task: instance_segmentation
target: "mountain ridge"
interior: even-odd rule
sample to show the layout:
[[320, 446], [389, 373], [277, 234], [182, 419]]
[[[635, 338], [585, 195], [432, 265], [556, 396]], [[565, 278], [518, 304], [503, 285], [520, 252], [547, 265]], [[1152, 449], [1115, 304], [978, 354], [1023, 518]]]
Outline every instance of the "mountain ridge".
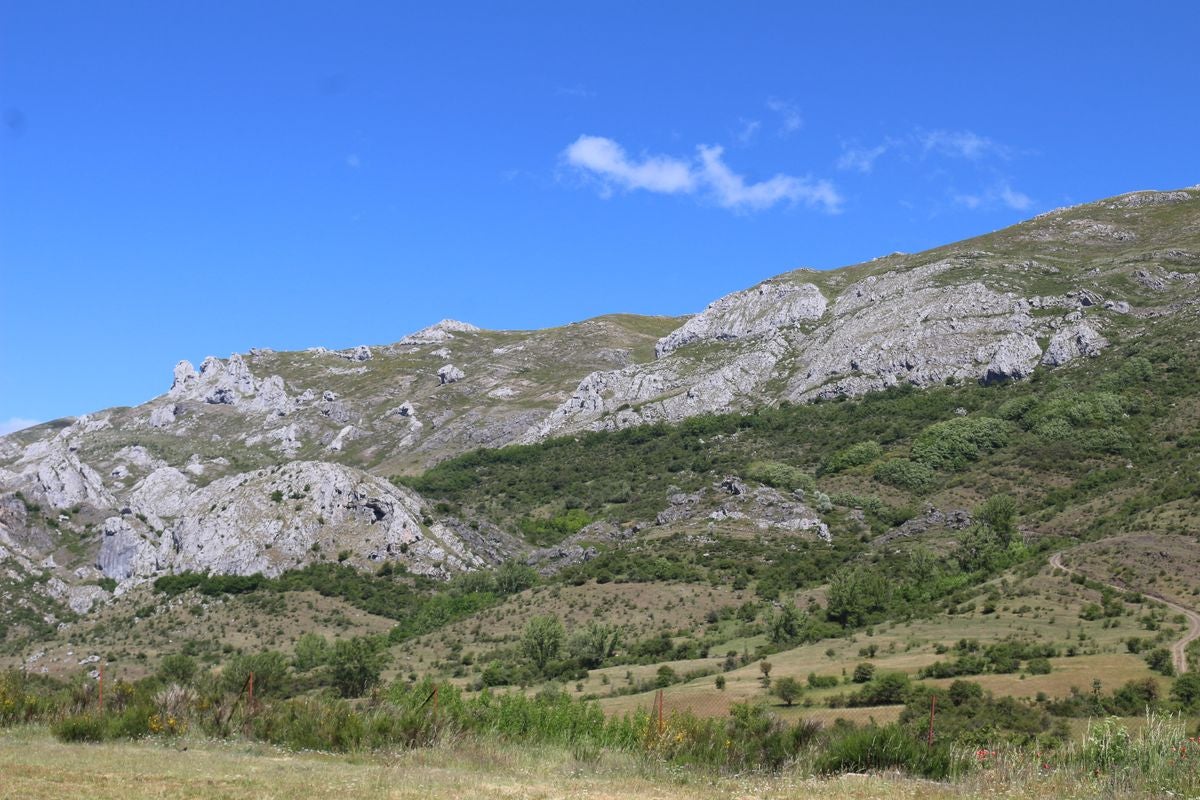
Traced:
[[[162, 574], [184, 570], [274, 574], [331, 556], [363, 569], [394, 560], [417, 573], [441, 578], [533, 552], [525, 536], [479, 519], [465, 521], [411, 490], [382, 478], [418, 473], [461, 453], [566, 435], [676, 422], [701, 415], [857, 396], [903, 384], [919, 388], [964, 382], [1001, 383], [1103, 356], [1113, 345], [1145, 335], [1166, 320], [1194, 320], [1200, 291], [1200, 190], [1132, 193], [1050, 212], [1008, 228], [916, 254], [895, 254], [832, 271], [792, 270], [716, 300], [699, 313], [685, 317], [602, 316], [552, 329], [493, 332], [447, 319], [386, 345], [280, 352], [264, 349], [175, 366], [171, 388], [146, 403], [49, 423], [0, 438], [0, 560], [35, 582], [43, 596], [82, 614], [112, 595], [98, 584], [114, 580], [118, 594]], [[810, 504], [788, 511], [814, 532], [824, 523]], [[793, 501], [764, 495], [753, 512], [769, 524], [782, 524], [761, 509]], [[663, 498], [664, 515], [690, 503]], [[735, 503], [722, 514], [750, 514]]]

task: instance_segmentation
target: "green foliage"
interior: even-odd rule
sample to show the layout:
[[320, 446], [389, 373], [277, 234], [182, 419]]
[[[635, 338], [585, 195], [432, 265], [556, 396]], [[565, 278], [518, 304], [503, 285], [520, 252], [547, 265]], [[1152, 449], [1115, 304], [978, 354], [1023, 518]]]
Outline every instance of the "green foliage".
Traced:
[[265, 697], [282, 693], [286, 687], [288, 672], [288, 661], [283, 654], [273, 651], [267, 651], [259, 653], [236, 655], [227, 662], [221, 674], [221, 685], [224, 690], [236, 694], [242, 692], [248, 684], [249, 674], [254, 673], [254, 691], [256, 697]]
[[587, 512], [579, 508], [572, 508], [549, 519], [526, 517], [519, 521], [518, 527], [527, 540], [534, 544], [542, 546], [551, 546], [576, 533], [593, 521]]
[[826, 473], [837, 473], [855, 467], [868, 464], [881, 458], [884, 452], [879, 443], [874, 441], [863, 441], [842, 449], [834, 453], [822, 463], [821, 472]]
[[836, 735], [817, 759], [817, 770], [824, 774], [847, 772], [857, 773], [901, 769], [911, 774], [937, 780], [942, 780], [966, 772], [968, 763], [962, 753], [947, 745], [930, 748], [896, 724], [885, 726], [870, 726], [865, 728], [844, 730]]
[[878, 465], [875, 470], [874, 477], [883, 483], [920, 494], [930, 491], [936, 483], [936, 473], [929, 466], [906, 459], [890, 459]]
[[390, 659], [385, 647], [385, 642], [377, 637], [356, 637], [335, 641], [329, 657], [329, 665], [333, 685], [342, 697], [349, 698], [361, 697], [378, 682], [382, 671]]
[[567, 650], [571, 657], [575, 659], [586, 669], [596, 668], [613, 655], [620, 643], [621, 631], [613, 626], [593, 621], [583, 628], [573, 632], [567, 643]]
[[555, 616], [537, 616], [529, 620], [522, 635], [521, 642], [521, 650], [538, 672], [545, 673], [548, 663], [557, 658], [562, 647], [565, 634], [562, 622]]
[[807, 494], [816, 492], [816, 484], [813, 476], [797, 467], [777, 461], [753, 461], [747, 465], [743, 472], [743, 476], [748, 480], [758, 482], [768, 486], [792, 491], [799, 490]]
[[182, 685], [189, 685], [195, 676], [198, 668], [195, 659], [185, 654], [171, 654], [163, 657], [160, 662], [157, 674], [160, 680], [166, 683], [174, 683]]
[[776, 679], [772, 683], [771, 692], [781, 700], [788, 706], [793, 705], [795, 701], [801, 697], [804, 691], [804, 684], [792, 677], [788, 676]]
[[1171, 689], [1171, 696], [1179, 705], [1181, 709], [1187, 712], [1192, 712], [1200, 708], [1200, 672], [1190, 671], [1179, 676], [1174, 682]]
[[917, 436], [912, 446], [912, 460], [931, 468], [948, 471], [957, 471], [986, 453], [1007, 445], [1010, 439], [1008, 424], [1002, 420], [989, 417], [956, 417], [930, 426]]
[[327, 664], [329, 660], [331, 651], [330, 645], [323, 635], [312, 633], [306, 633], [299, 638], [294, 646], [293, 667], [298, 672], [306, 672]]

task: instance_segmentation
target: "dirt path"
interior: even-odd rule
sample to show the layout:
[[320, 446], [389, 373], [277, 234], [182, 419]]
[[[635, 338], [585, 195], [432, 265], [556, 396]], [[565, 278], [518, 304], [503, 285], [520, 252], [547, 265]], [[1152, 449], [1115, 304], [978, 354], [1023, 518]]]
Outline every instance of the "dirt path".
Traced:
[[[1170, 601], [1157, 594], [1143, 591], [1142, 594], [1150, 597], [1185, 616], [1188, 622], [1188, 630], [1181, 638], [1170, 647], [1175, 670], [1179, 675], [1189, 670], [1186, 652], [1188, 645], [1200, 638], [1200, 614], [1192, 610]], [[1052, 554], [1049, 560], [1050, 565], [1055, 568], [1071, 574], [1084, 574], [1076, 570], [1065, 566], [1061, 561], [1062, 552]], [[1102, 584], [1120, 592], [1130, 591], [1130, 587], [1124, 587], [1102, 581], [1096, 581]], [[1085, 575], [1091, 580], [1098, 580]]]

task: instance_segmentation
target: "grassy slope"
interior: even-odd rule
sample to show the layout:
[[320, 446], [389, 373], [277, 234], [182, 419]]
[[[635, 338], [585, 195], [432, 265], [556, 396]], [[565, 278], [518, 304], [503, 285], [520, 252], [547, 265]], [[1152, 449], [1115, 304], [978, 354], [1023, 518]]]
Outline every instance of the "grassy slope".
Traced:
[[1098, 797], [1102, 791], [1087, 778], [1058, 774], [1038, 776], [1027, 768], [977, 772], [956, 783], [939, 783], [893, 775], [851, 775], [822, 779], [793, 774], [720, 777], [688, 774], [629, 756], [607, 754], [582, 761], [562, 749], [469, 744], [353, 758], [286, 752], [259, 745], [186, 740], [180, 744], [140, 743], [69, 745], [56, 742], [44, 731], [28, 728], [0, 732], [0, 800], [56, 800], [63, 797], [85, 797], [97, 800], [144, 800], [166, 798], [241, 800], [280, 797], [303, 800], [343, 796], [372, 800], [453, 800], [511, 798], [530, 800], [568, 797], [589, 800], [641, 797], [659, 800], [730, 800], [751, 797], [773, 800], [799, 797], [835, 800], [873, 798], [937, 800], [986, 796], [1002, 798]]

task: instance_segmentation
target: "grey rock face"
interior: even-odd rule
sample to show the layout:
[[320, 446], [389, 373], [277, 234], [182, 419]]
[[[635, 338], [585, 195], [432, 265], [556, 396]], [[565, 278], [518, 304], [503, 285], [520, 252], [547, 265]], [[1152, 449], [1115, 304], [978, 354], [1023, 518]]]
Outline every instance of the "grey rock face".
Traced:
[[452, 364], [446, 364], [437, 370], [437, 375], [441, 384], [449, 384], [457, 382], [465, 378], [464, 372]]
[[155, 574], [159, 569], [157, 548], [148, 541], [144, 534], [140, 534], [132, 522], [121, 516], [113, 516], [105, 520], [98, 559], [96, 566], [105, 576], [121, 582], [134, 578], [145, 578]]
[[361, 345], [349, 351], [339, 353], [341, 357], [354, 361], [366, 361], [371, 359], [373, 354], [370, 348], [365, 345]]
[[157, 408], [152, 412], [149, 418], [149, 426], [156, 428], [165, 428], [175, 423], [177, 415], [177, 405], [173, 403], [168, 403]]
[[261, 571], [269, 577], [318, 557], [313, 550], [314, 543], [324, 553], [350, 550], [352, 562], [360, 565], [387, 559], [404, 561], [414, 573], [441, 577], [483, 563], [455, 537], [426, 534], [417, 520], [420, 509], [419, 498], [381, 479], [346, 466], [322, 462], [293, 462], [277, 469], [221, 478], [189, 495], [169, 536], [164, 536], [160, 558], [170, 571], [192, 570], [245, 575]]
[[713, 302], [701, 313], [692, 318], [681, 327], [659, 341], [656, 346], [656, 355], [660, 358], [687, 344], [698, 341], [715, 340], [725, 341], [762, 333], [801, 322], [819, 320], [824, 314], [828, 303], [818, 288], [810, 283], [799, 284], [768, 282], [746, 290], [733, 293]]
[[[1033, 337], [1025, 334], [1013, 333], [1007, 335], [994, 345], [990, 352], [990, 357], [981, 379], [985, 383], [992, 383], [1012, 379], [1020, 379], [1030, 375], [1042, 355], [1041, 348]], [[987, 358], [988, 348], [983, 348], [977, 354], [977, 360], [982, 361]]]
[[465, 333], [478, 332], [483, 329], [469, 323], [448, 319], [444, 319], [438, 323], [406, 336], [397, 343], [401, 345], [412, 345], [435, 344], [444, 342], [454, 338], [454, 333]]
[[1064, 365], [1079, 357], [1095, 357], [1110, 343], [1090, 325], [1085, 322], [1063, 328], [1052, 336], [1041, 362], [1047, 365], [1055, 367]]

